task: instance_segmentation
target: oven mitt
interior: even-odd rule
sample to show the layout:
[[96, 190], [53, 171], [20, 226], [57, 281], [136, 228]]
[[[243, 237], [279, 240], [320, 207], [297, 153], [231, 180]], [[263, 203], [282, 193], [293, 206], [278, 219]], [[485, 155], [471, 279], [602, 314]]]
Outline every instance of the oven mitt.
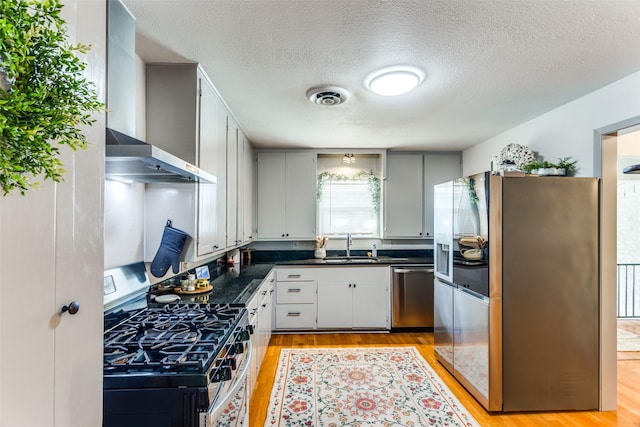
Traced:
[[171, 265], [173, 273], [177, 274], [179, 270], [180, 257], [187, 238], [190, 236], [187, 233], [172, 227], [171, 220], [168, 220], [164, 230], [159, 248], [151, 264], [150, 270], [152, 275], [156, 277], [163, 277]]

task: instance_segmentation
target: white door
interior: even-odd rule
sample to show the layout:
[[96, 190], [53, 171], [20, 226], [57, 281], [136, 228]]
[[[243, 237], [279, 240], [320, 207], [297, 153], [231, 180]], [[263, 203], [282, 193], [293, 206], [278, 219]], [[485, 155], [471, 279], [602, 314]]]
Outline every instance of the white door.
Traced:
[[260, 239], [284, 238], [285, 230], [285, 196], [284, 192], [285, 172], [285, 158], [284, 153], [266, 152], [258, 153], [257, 170], [257, 232]]
[[[67, 171], [64, 176], [65, 181], [59, 184], [45, 183], [40, 188], [27, 191], [25, 195], [14, 194], [0, 198], [0, 425], [10, 427], [44, 427], [99, 426], [102, 422], [102, 360], [104, 241], [103, 214], [105, 113], [95, 115], [98, 121], [84, 132], [90, 144], [86, 150], [73, 151], [61, 147], [61, 159]], [[92, 46], [87, 58], [86, 77], [105, 76], [106, 28], [106, 10], [104, 2], [87, 2], [76, 0], [64, 0], [62, 15], [68, 25], [71, 44], [81, 41]], [[60, 313], [61, 306], [78, 301], [79, 311], [74, 315]], [[103, 81], [96, 81], [97, 87], [104, 87]]]
[[388, 312], [389, 314], [389, 299], [388, 284], [382, 281], [377, 282], [355, 282], [353, 289], [353, 328], [384, 328], [388, 327], [389, 321]]
[[238, 189], [238, 126], [231, 116], [228, 119], [227, 144], [227, 192], [226, 231], [227, 235], [226, 242], [227, 247], [235, 246], [238, 242], [237, 231], [237, 211]]
[[352, 283], [347, 281], [333, 282], [324, 282], [318, 281], [317, 300], [317, 324], [318, 328], [351, 328], [353, 312]]
[[461, 175], [461, 156], [458, 154], [429, 154], [424, 156], [424, 187], [425, 191], [424, 204], [424, 228], [425, 236], [434, 236], [434, 186], [445, 182], [459, 178]]
[[286, 152], [286, 187], [285, 194], [286, 200], [285, 204], [286, 208], [286, 222], [285, 237], [290, 238], [307, 238], [312, 239], [315, 237], [316, 211], [316, 199], [315, 154], [311, 152], [306, 151], [302, 152]]
[[386, 213], [385, 228], [385, 236], [406, 238], [411, 237], [420, 238], [423, 234], [423, 156], [419, 154], [402, 154], [390, 153], [387, 157], [387, 173], [385, 198]]

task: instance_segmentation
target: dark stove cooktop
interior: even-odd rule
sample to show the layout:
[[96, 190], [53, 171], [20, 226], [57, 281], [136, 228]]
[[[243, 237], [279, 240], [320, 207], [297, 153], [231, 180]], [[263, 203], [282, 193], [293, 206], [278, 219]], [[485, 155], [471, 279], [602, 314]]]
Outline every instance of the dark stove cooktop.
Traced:
[[115, 324], [104, 331], [104, 380], [105, 388], [134, 386], [141, 387], [180, 386], [192, 385], [205, 386], [211, 381], [211, 371], [219, 353], [224, 350], [226, 343], [241, 319], [246, 318], [246, 311], [242, 306], [211, 304], [178, 304], [159, 305], [136, 311], [128, 316], [116, 312]]

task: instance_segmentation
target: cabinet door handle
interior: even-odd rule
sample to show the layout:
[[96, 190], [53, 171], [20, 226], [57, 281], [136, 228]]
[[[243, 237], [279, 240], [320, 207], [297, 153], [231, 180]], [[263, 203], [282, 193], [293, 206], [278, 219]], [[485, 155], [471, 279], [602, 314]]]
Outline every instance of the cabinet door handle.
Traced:
[[75, 315], [79, 310], [79, 304], [77, 301], [73, 301], [68, 305], [64, 305], [61, 309], [60, 314], [67, 312], [72, 315]]
[[291, 317], [298, 317], [302, 314], [299, 312], [290, 312], [286, 314], [288, 315], [286, 316]]
[[266, 302], [265, 304], [262, 305], [263, 308], [266, 308], [267, 306]]
[[291, 278], [299, 278], [302, 276], [299, 274], [290, 274], [286, 277]]
[[267, 291], [265, 290], [261, 292], [261, 295], [265, 296], [267, 293]]
[[288, 288], [287, 292], [290, 293], [298, 293], [302, 290], [299, 288]]
[[352, 286], [352, 284], [348, 284], [348, 287], [351, 288]]

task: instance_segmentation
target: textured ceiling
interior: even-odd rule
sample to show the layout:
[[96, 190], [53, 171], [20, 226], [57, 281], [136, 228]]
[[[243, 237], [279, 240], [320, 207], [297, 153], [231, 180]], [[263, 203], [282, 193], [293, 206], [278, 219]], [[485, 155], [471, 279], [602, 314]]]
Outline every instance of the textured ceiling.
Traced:
[[[122, 0], [136, 17], [137, 53], [145, 62], [186, 61], [200, 62], [255, 147], [384, 148], [431, 150], [456, 150], [466, 148], [623, 77], [640, 70], [640, 0], [624, 1], [515, 1], [449, 0], [440, 1], [362, 0]], [[415, 91], [393, 98], [378, 96], [363, 88], [364, 77], [380, 67], [404, 63], [422, 68], [426, 74], [425, 82]], [[345, 88], [351, 95], [347, 103], [336, 106], [313, 105], [304, 95], [311, 86], [333, 85]]]

